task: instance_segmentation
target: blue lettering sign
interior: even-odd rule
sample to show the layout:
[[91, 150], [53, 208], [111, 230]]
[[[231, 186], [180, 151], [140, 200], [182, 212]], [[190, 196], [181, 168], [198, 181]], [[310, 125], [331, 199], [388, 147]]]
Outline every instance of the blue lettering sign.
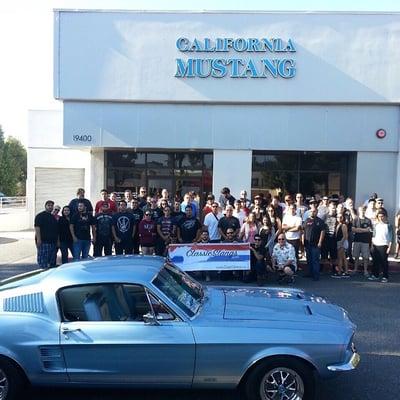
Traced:
[[251, 58], [247, 59], [232, 57], [223, 57], [209, 58], [191, 57], [186, 59], [176, 58], [176, 68], [175, 77], [180, 78], [208, 78], [206, 77], [221, 78], [227, 76], [231, 78], [269, 78], [267, 77], [289, 79], [296, 76], [296, 61], [292, 58], [285, 58], [282, 53], [296, 53], [296, 47], [291, 38], [286, 41], [281, 38], [222, 38], [213, 39], [207, 38], [200, 39], [196, 38], [191, 39], [184, 37], [179, 37], [176, 42], [176, 46], [177, 50], [183, 53], [227, 53], [231, 52], [240, 53], [279, 53], [278, 58]]

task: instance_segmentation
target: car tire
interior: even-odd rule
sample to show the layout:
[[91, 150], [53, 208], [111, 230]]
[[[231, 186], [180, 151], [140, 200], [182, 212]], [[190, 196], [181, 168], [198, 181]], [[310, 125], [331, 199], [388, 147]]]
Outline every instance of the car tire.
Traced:
[[313, 400], [315, 397], [315, 380], [313, 371], [306, 363], [294, 358], [284, 357], [276, 357], [260, 362], [249, 374], [243, 386], [242, 391], [246, 400], [269, 400], [273, 399], [298, 400]]
[[15, 365], [11, 362], [5, 359], [0, 359], [0, 400], [14, 400], [18, 399], [22, 392], [25, 387], [25, 380], [21, 373]]

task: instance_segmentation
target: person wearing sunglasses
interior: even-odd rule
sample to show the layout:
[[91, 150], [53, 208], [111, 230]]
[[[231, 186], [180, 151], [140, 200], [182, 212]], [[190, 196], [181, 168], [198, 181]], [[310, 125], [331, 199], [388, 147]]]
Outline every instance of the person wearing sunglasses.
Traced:
[[250, 246], [250, 260], [251, 272], [250, 276], [256, 277], [257, 283], [260, 287], [265, 283], [267, 274], [267, 268], [266, 264], [267, 258], [267, 251], [265, 247], [266, 246], [262, 246], [262, 237], [258, 233], [254, 237], [254, 242]]
[[287, 283], [294, 283], [294, 275], [297, 269], [296, 255], [294, 246], [287, 242], [284, 232], [278, 235], [277, 242], [274, 247], [272, 254], [272, 266], [278, 273], [278, 282], [281, 283], [285, 281], [285, 279]]

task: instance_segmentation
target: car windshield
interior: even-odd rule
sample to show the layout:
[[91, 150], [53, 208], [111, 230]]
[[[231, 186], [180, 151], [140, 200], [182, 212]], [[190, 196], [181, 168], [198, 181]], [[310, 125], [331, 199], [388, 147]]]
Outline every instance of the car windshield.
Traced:
[[188, 275], [170, 263], [166, 263], [157, 275], [152, 281], [153, 285], [163, 292], [170, 300], [185, 312], [188, 316], [193, 317], [198, 311], [204, 299], [204, 294], [202, 286]]

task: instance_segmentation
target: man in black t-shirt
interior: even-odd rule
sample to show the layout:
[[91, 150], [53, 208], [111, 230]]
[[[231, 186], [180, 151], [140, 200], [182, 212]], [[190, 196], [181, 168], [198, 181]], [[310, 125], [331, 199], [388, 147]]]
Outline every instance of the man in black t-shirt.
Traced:
[[236, 239], [240, 230], [240, 223], [239, 219], [233, 216], [233, 208], [231, 205], [227, 205], [225, 211], [225, 217], [220, 218], [219, 222], [218, 223], [218, 228], [221, 236], [223, 240], [227, 240], [228, 238], [226, 234], [226, 231], [230, 228], [234, 230], [234, 236]]
[[369, 276], [368, 269], [370, 250], [371, 241], [372, 237], [372, 221], [365, 216], [365, 207], [361, 205], [358, 209], [358, 217], [355, 218], [353, 222], [352, 231], [354, 235], [353, 244], [354, 270], [354, 272], [358, 272], [359, 261], [359, 257], [361, 253], [363, 260], [364, 274], [367, 278]]
[[266, 263], [267, 251], [265, 247], [261, 245], [261, 237], [257, 233], [254, 237], [254, 243], [250, 245], [250, 259], [251, 273], [256, 277], [258, 285], [262, 285], [265, 282], [267, 269], [266, 268]]
[[77, 206], [77, 213], [71, 217], [70, 226], [71, 233], [73, 240], [73, 253], [74, 261], [78, 261], [80, 259], [87, 259], [88, 257], [91, 244], [91, 229], [94, 230], [94, 226], [95, 222], [91, 213], [86, 212], [85, 202], [79, 202]]
[[164, 216], [160, 218], [157, 222], [157, 233], [158, 235], [156, 241], [155, 251], [156, 255], [162, 256], [166, 256], [166, 250], [169, 244], [172, 243], [172, 240], [175, 235], [175, 231], [176, 227], [173, 219], [170, 214], [171, 214], [170, 206], [166, 206], [163, 210]]
[[113, 218], [109, 211], [109, 202], [103, 202], [100, 211], [94, 218], [94, 224], [95, 228], [93, 232], [94, 257], [101, 257], [104, 249], [104, 255], [111, 255], [112, 251], [112, 228]]
[[56, 259], [58, 236], [59, 233], [57, 220], [52, 214], [54, 206], [54, 201], [48, 200], [45, 204], [45, 210], [36, 215], [34, 223], [37, 252], [37, 262], [40, 268], [47, 268], [56, 266]]
[[192, 216], [192, 208], [189, 204], [185, 209], [186, 216], [183, 218], [178, 226], [177, 233], [178, 241], [181, 243], [192, 243], [197, 242], [201, 234], [201, 230], [202, 226], [198, 219]]
[[135, 235], [136, 229], [135, 224], [135, 220], [131, 212], [127, 211], [127, 204], [125, 200], [121, 200], [119, 203], [119, 212], [113, 215], [113, 223], [112, 230], [115, 243], [115, 251], [117, 255], [126, 254], [133, 254], [133, 250], [134, 244], [133, 240]]
[[142, 210], [139, 206], [139, 200], [134, 198], [131, 203], [131, 209], [130, 211], [132, 215], [134, 220], [134, 224], [135, 228], [134, 227], [133, 246], [133, 253], [135, 254], [139, 254], [139, 233], [138, 226], [143, 217], [144, 214]]
[[326, 228], [324, 221], [317, 216], [318, 211], [315, 207], [310, 210], [309, 216], [304, 223], [304, 243], [306, 251], [307, 264], [308, 266], [309, 276], [313, 278], [313, 280], [318, 281], [320, 274], [320, 259], [321, 249], [325, 234]]

